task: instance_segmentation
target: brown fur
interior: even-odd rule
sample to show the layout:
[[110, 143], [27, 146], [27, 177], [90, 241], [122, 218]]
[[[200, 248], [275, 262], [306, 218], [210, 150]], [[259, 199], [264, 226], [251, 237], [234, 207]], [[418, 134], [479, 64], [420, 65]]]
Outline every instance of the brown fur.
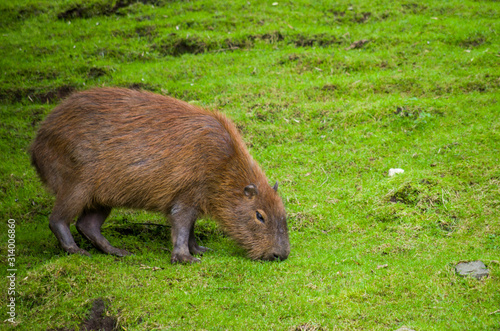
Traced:
[[[249, 256], [254, 259], [286, 259], [290, 251], [284, 206], [276, 190], [271, 187], [261, 169], [249, 154], [234, 124], [220, 113], [199, 108], [179, 100], [147, 92], [115, 88], [100, 88], [74, 94], [60, 104], [44, 121], [31, 148], [32, 161], [42, 180], [56, 196], [56, 203], [50, 219], [51, 228], [67, 252], [87, 253], [74, 245], [66, 233], [66, 227], [78, 215], [83, 220], [76, 226], [89, 238], [100, 236], [100, 227], [112, 207], [130, 207], [162, 212], [171, 218], [174, 249], [172, 261], [196, 261], [189, 254], [203, 253], [203, 249], [194, 242], [193, 228], [196, 218], [207, 214], [216, 219], [226, 232], [248, 251]], [[186, 229], [190, 230], [188, 254], [181, 241], [185, 239]], [[102, 249], [109, 253], [119, 255], [127, 251]], [[256, 218], [257, 210], [264, 218], [264, 224]], [[99, 234], [85, 228], [98, 226]]]

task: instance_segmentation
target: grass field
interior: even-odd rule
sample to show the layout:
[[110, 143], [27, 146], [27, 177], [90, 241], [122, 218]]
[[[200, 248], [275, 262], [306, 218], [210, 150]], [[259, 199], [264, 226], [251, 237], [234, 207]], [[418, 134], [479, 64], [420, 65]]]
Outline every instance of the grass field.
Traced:
[[[17, 0], [0, 2], [0, 245], [2, 252], [0, 295], [2, 321], [8, 319], [7, 301], [15, 297], [15, 323], [2, 322], [0, 329], [39, 330], [80, 330], [90, 321], [116, 323], [118, 330], [395, 330], [403, 326], [418, 330], [500, 330], [500, 2], [467, 0], [431, 1], [395, 0], [282, 1], [64, 0]], [[272, 182], [278, 180], [287, 211], [292, 250], [288, 260], [280, 263], [251, 261], [210, 219], [199, 220], [196, 235], [203, 245], [213, 248], [195, 265], [170, 265], [170, 230], [162, 215], [132, 210], [114, 210], [102, 231], [114, 246], [134, 252], [133, 257], [117, 258], [99, 253], [71, 227], [78, 245], [92, 253], [92, 257], [65, 255], [47, 225], [54, 199], [43, 187], [29, 161], [27, 150], [42, 119], [69, 93], [97, 86], [120, 86], [150, 90], [225, 113], [236, 122], [252, 154]], [[457, 262], [483, 260], [491, 275], [481, 280], [458, 277], [454, 269]], [[15, 219], [15, 295], [8, 295], [8, 219]], [[103, 299], [105, 318], [96, 313], [98, 298]], [[389, 178], [389, 168], [404, 168], [404, 173]]]

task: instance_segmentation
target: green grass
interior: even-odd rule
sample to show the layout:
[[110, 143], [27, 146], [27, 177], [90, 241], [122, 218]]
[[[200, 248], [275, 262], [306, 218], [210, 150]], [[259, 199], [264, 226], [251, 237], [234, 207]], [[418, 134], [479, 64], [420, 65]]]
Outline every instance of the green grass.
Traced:
[[[181, 329], [232, 330], [321, 330], [344, 329], [395, 330], [404, 325], [416, 330], [500, 330], [500, 107], [499, 103], [500, 7], [497, 1], [288, 1], [242, 1], [92, 0], [20, 0], [0, 2], [0, 245], [2, 252], [0, 295], [2, 321], [7, 318], [7, 219], [16, 219], [16, 326], [19, 330], [78, 328], [86, 318], [95, 298], [105, 298], [107, 315], [116, 317], [119, 330]], [[132, 251], [136, 255], [120, 259], [99, 253], [72, 228], [78, 244], [92, 253], [92, 258], [65, 255], [47, 225], [54, 199], [43, 188], [28, 160], [27, 149], [41, 120], [70, 92], [97, 86], [122, 86], [140, 88], [166, 94], [225, 113], [237, 123], [251, 152], [271, 181], [278, 180], [288, 213], [292, 253], [284, 263], [253, 262], [210, 220], [200, 220], [196, 236], [211, 249], [197, 265], [169, 265], [171, 242], [161, 214], [115, 209], [105, 225], [104, 234], [115, 246]], [[459, 262], [480, 259], [488, 266], [490, 277], [480, 281], [458, 277], [453, 268]], [[405, 172], [394, 177], [387, 176], [389, 168], [403, 168]], [[355, 41], [368, 40], [361, 48], [349, 48]], [[13, 327], [8, 321], [1, 328]]]

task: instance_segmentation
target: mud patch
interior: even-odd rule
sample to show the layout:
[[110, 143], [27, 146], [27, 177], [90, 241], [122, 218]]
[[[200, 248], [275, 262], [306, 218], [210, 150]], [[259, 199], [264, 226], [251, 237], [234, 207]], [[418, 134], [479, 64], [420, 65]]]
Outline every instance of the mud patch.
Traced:
[[408, 13], [417, 14], [425, 12], [427, 10], [427, 6], [424, 5], [416, 2], [412, 2], [408, 3], [402, 4], [402, 12], [404, 13]]
[[152, 25], [147, 25], [143, 26], [137, 27], [135, 29], [135, 34], [140, 37], [144, 37], [151, 38], [157, 36], [158, 34], [156, 30], [156, 26]]
[[109, 74], [109, 70], [108, 68], [100, 67], [90, 67], [87, 72], [87, 76], [89, 79], [93, 79], [101, 77]]
[[[332, 20], [338, 24], [349, 24], [354, 23], [361, 24], [365, 23], [370, 20], [371, 17], [373, 17], [373, 13], [369, 12], [358, 12], [351, 10], [344, 11], [335, 9], [327, 10], [327, 14]], [[384, 15], [380, 16], [375, 16], [375, 19], [384, 19], [388, 17], [388, 15]]]
[[34, 98], [40, 101], [51, 102], [57, 101], [65, 98], [71, 94], [76, 91], [76, 88], [72, 86], [68, 85], [64, 85], [59, 87], [58, 87], [48, 91], [45, 93], [36, 94], [35, 93]]
[[157, 93], [161, 91], [161, 89], [159, 86], [141, 82], [137, 82], [139, 83], [134, 83], [126, 84], [124, 87], [136, 90], [144, 90]]
[[320, 34], [304, 36], [304, 35], [299, 34], [289, 38], [291, 39], [290, 43], [292, 43], [298, 47], [308, 47], [317, 46], [324, 47], [329, 46], [335, 44], [341, 44], [341, 41], [332, 35], [324, 34]]
[[253, 47], [253, 41], [256, 37], [248, 36], [238, 39], [210, 40], [203, 40], [197, 36], [182, 37], [177, 35], [176, 33], [172, 33], [158, 45], [156, 44], [152, 45], [153, 50], [159, 51], [162, 55], [173, 56], [177, 57], [186, 54], [200, 54], [208, 52], [216, 52], [231, 51], [239, 49], [244, 49]]
[[[112, 331], [116, 329], [117, 323], [116, 317], [112, 316], [108, 316], [106, 313], [106, 306], [105, 302], [102, 298], [98, 298], [93, 302], [92, 307], [89, 312], [88, 318], [81, 323], [78, 330], [83, 331]], [[65, 328], [60, 328], [56, 329], [50, 329], [47, 331], [75, 331], [75, 329]]]
[[253, 48], [256, 42], [264, 42], [270, 44], [277, 44], [281, 43], [292, 44], [298, 47], [326, 47], [336, 44], [341, 44], [343, 41], [332, 35], [326, 34], [306, 35], [296, 34], [288, 35], [278, 31], [275, 31], [264, 34], [252, 35], [248, 35], [230, 39], [229, 38], [216, 40], [212, 39], [208, 40], [203, 39], [198, 36], [183, 37], [173, 33], [161, 41], [157, 44], [152, 45], [152, 51], [159, 51], [162, 55], [177, 56], [181, 56], [184, 54], [200, 54], [208, 52], [219, 52]]
[[82, 324], [80, 327], [81, 330], [94, 330], [111, 331], [115, 329], [116, 325], [116, 318], [111, 316], [106, 316], [106, 312], [105, 303], [103, 299], [99, 298], [94, 301], [88, 317]]
[[75, 4], [63, 11], [58, 14], [56, 18], [63, 20], [78, 18], [90, 18], [96, 16], [102, 16], [123, 15], [127, 13], [123, 11], [130, 6], [137, 4], [135, 3], [149, 4], [157, 6], [161, 5], [163, 1], [157, 0], [120, 0], [116, 2], [111, 1], [107, 2], [92, 2], [88, 4]]
[[195, 36], [191, 37], [179, 37], [174, 33], [169, 35], [169, 38], [163, 41], [161, 45], [156, 48], [164, 55], [179, 56], [187, 53], [192, 54], [196, 54], [203, 53], [207, 51], [212, 47], [208, 44], [206, 42]]
[[486, 37], [480, 36], [476, 36], [472, 37], [468, 37], [465, 39], [458, 41], [458, 45], [464, 48], [468, 48], [466, 49], [477, 47], [482, 45], [488, 43], [488, 41]]
[[337, 85], [331, 84], [327, 84], [322, 87], [321, 86], [321, 90], [326, 91], [334, 91], [339, 90], [339, 87]]
[[473, 81], [474, 82], [467, 81], [469, 82], [464, 82], [461, 88], [461, 90], [465, 93], [471, 93], [476, 92], [483, 93], [489, 90], [489, 85], [487, 82]]
[[55, 102], [64, 98], [76, 91], [76, 87], [69, 85], [62, 85], [62, 86], [51, 88], [0, 88], [0, 102], [18, 102], [27, 101], [41, 103], [50, 103]]
[[264, 40], [270, 43], [276, 43], [284, 40], [285, 39], [285, 35], [278, 31], [274, 31], [272, 32], [260, 35], [258, 35], [252, 38], [254, 38]]
[[364, 12], [360, 13], [356, 13], [353, 19], [354, 22], [359, 23], [363, 23], [367, 22], [372, 15], [372, 13], [370, 12]]

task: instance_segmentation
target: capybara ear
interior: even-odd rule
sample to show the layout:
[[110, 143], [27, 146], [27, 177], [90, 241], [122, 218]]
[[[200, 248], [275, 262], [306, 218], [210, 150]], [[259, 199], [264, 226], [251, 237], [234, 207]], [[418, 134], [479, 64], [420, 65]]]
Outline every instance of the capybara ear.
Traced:
[[275, 192], [277, 192], [278, 188], [278, 181], [276, 181], [276, 182], [273, 187], [272, 187]]
[[248, 184], [244, 189], [244, 193], [248, 198], [252, 198], [254, 196], [258, 194], [258, 192], [257, 187], [253, 184]]

